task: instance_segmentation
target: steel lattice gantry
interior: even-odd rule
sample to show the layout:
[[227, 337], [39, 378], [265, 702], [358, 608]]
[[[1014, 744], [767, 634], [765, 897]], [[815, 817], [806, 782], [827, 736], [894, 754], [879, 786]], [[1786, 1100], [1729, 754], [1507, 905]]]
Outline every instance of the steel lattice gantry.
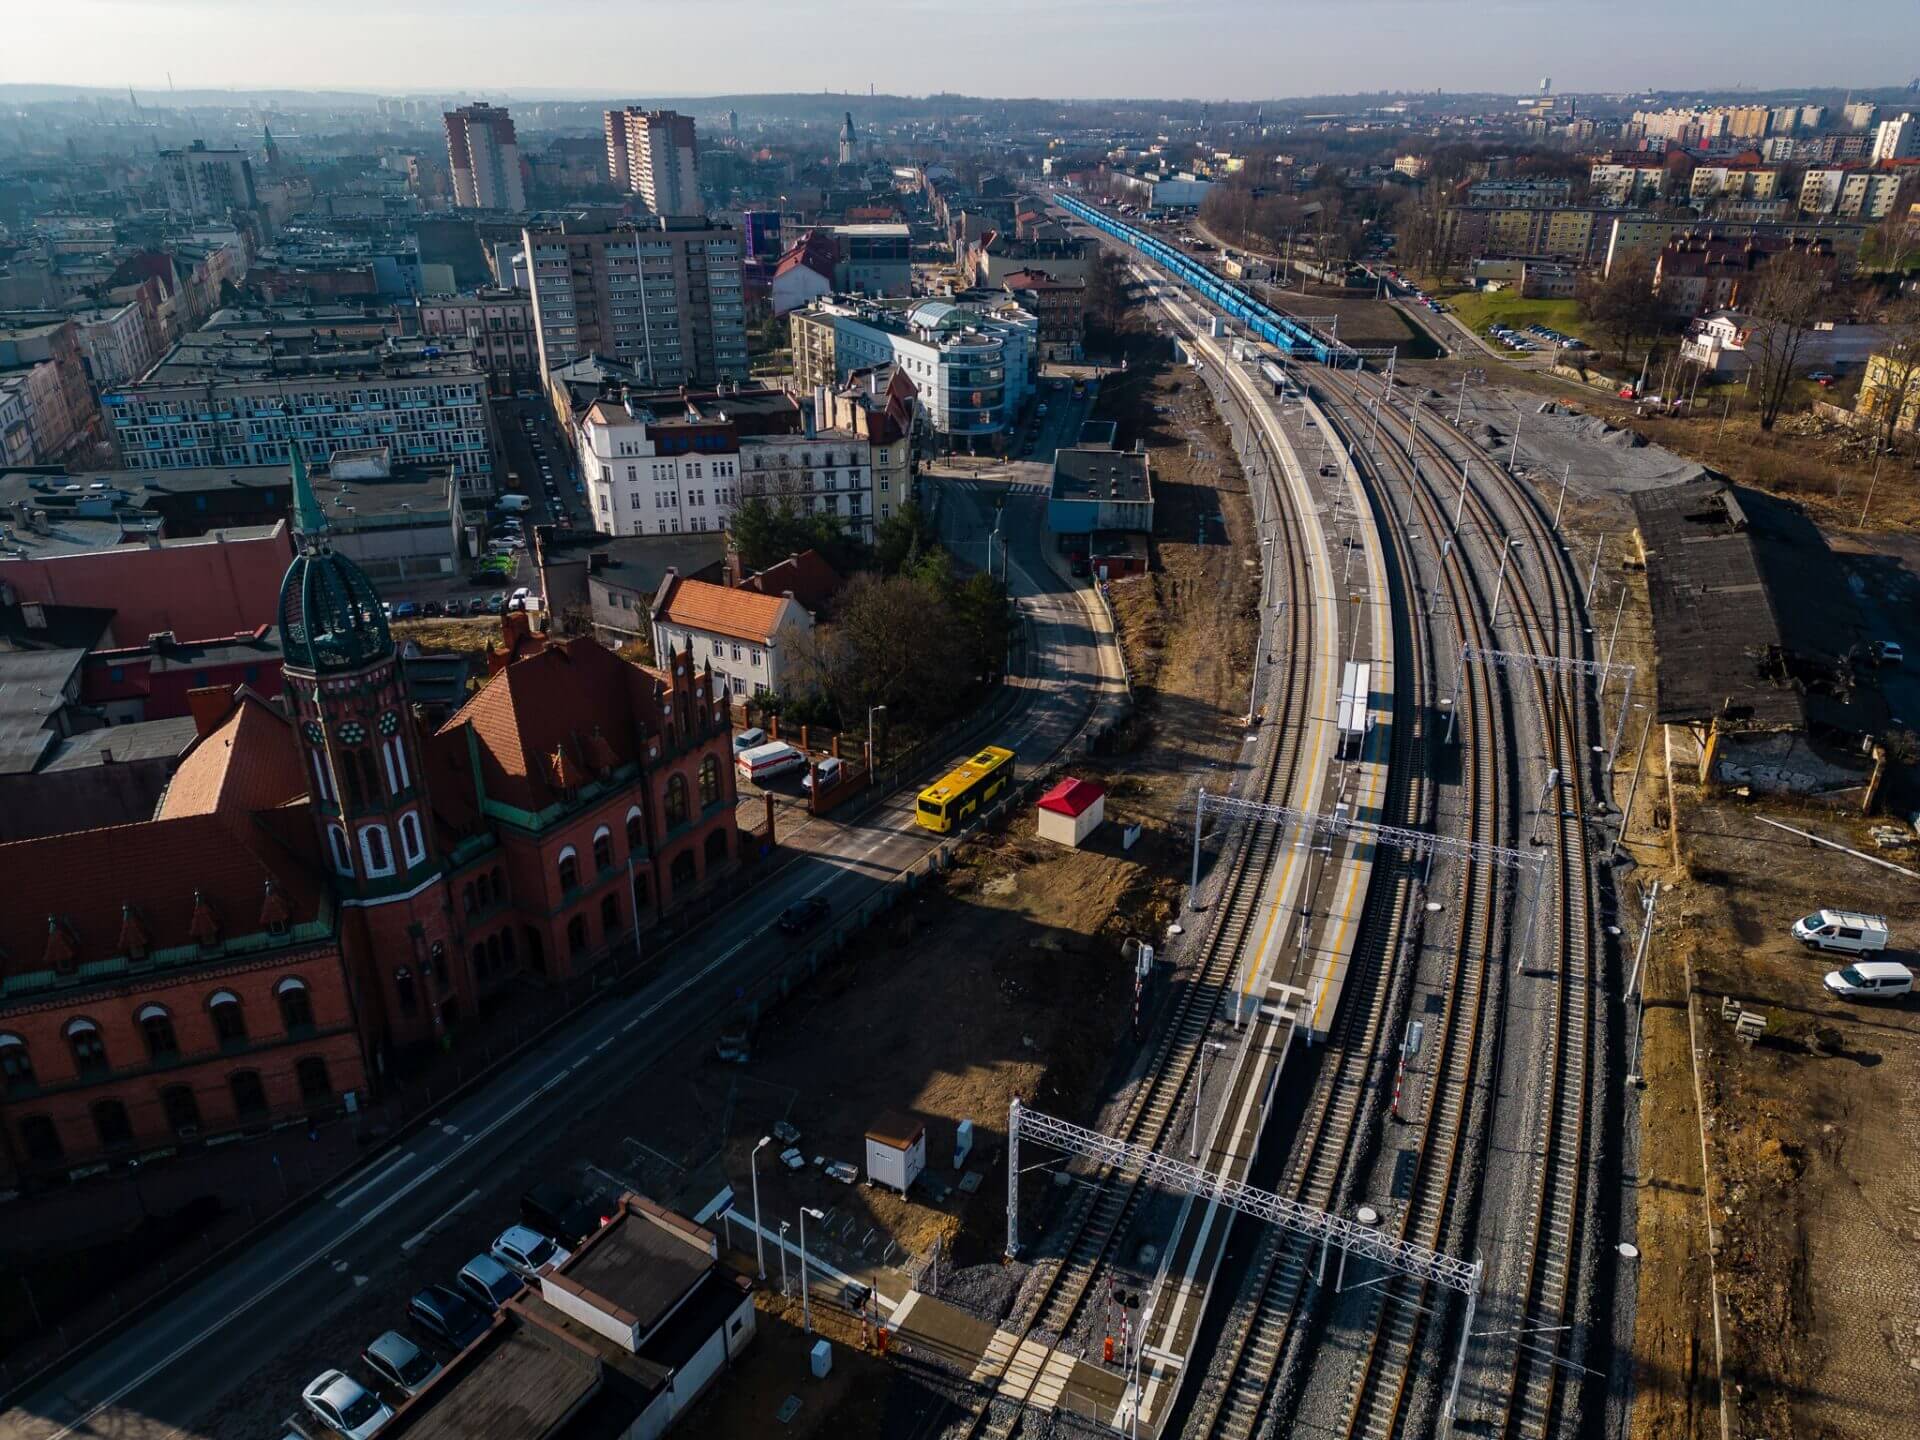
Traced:
[[1008, 1257], [1018, 1254], [1018, 1191], [1021, 1141], [1037, 1143], [1151, 1180], [1171, 1191], [1211, 1200], [1322, 1245], [1323, 1264], [1327, 1249], [1338, 1249], [1344, 1256], [1370, 1261], [1384, 1269], [1461, 1293], [1467, 1306], [1446, 1412], [1452, 1414], [1483, 1275], [1483, 1262], [1464, 1260], [1384, 1234], [1378, 1229], [1203, 1169], [1167, 1155], [1027, 1108], [1016, 1096], [1010, 1105], [1008, 1137]]

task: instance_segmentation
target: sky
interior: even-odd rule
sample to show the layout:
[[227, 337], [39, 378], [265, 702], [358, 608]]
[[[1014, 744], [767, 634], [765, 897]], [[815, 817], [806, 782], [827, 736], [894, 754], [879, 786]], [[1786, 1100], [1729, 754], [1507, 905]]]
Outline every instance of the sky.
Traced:
[[1907, 83], [1917, 59], [1914, 0], [1741, 0], [1733, 7], [1640, 0], [895, 0], [870, 8], [835, 0], [4, 0], [0, 25], [0, 83], [61, 83], [149, 89], [207, 87], [646, 96], [832, 89], [917, 94], [947, 89], [975, 95], [1250, 99], [1393, 89], [1526, 91], [1550, 75], [1559, 91], [1883, 86]]

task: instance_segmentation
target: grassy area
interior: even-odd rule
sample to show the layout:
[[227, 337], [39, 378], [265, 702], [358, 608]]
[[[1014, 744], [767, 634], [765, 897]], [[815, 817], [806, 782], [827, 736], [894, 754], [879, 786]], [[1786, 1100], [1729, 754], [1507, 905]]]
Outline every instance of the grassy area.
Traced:
[[395, 621], [389, 627], [396, 642], [415, 641], [427, 652], [459, 652], [481, 654], [500, 636], [501, 618], [494, 616], [466, 619], [429, 618]]
[[1525, 299], [1511, 291], [1492, 292], [1463, 291], [1443, 296], [1443, 301], [1465, 325], [1484, 336], [1490, 325], [1497, 322], [1520, 328], [1530, 324], [1543, 324], [1567, 334], [1579, 335], [1581, 323], [1576, 299]]

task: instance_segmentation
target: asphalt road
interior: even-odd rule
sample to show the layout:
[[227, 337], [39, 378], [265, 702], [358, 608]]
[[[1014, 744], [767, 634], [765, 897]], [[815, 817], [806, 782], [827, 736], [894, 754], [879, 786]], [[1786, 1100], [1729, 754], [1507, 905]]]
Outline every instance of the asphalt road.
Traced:
[[[389, 1290], [396, 1322], [407, 1299], [401, 1271], [408, 1256], [518, 1154], [563, 1126], [590, 1098], [632, 1075], [636, 1057], [653, 1056], [696, 1027], [716, 1024], [737, 989], [786, 957], [786, 949], [765, 939], [778, 912], [801, 896], [826, 895], [839, 915], [929, 852], [933, 838], [912, 823], [914, 785], [847, 825], [815, 820], [801, 832], [802, 852], [697, 935], [675, 946], [656, 977], [634, 993], [618, 996], [503, 1072], [163, 1308], [13, 1403], [0, 1417], [0, 1440], [58, 1440], [77, 1435], [163, 1437], [194, 1434], [208, 1405], [369, 1285]], [[1025, 489], [1007, 494], [1010, 588], [1023, 607], [1032, 639], [1014, 712], [993, 738], [1016, 748], [1024, 767], [1043, 762], [1071, 744], [1097, 703], [1117, 692], [1111, 652], [1101, 645], [1084, 594], [1072, 592], [1045, 559], [1043, 497]]]

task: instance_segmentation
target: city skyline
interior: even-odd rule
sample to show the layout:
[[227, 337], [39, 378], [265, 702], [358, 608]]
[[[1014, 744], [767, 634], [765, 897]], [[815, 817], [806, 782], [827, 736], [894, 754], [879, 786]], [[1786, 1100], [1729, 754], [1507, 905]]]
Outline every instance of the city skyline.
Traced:
[[[550, 60], [530, 59], [527, 47], [498, 43], [522, 11], [508, 0], [413, 0], [399, 5], [337, 0], [324, 31], [301, 26], [295, 46], [284, 43], [305, 13], [284, 2], [241, 5], [240, 0], [72, 0], [11, 20], [0, 84], [130, 85], [149, 90], [285, 88], [414, 93], [439, 89], [520, 98], [818, 91], [863, 94], [869, 82], [896, 93], [952, 91], [986, 97], [1261, 99], [1392, 90], [1526, 92], [1548, 75], [1565, 91], [1823, 88], [1905, 85], [1912, 74], [1884, 56], [1886, 40], [1911, 13], [1895, 0], [1867, 0], [1823, 14], [1818, 51], [1808, 51], [1804, 10], [1783, 0], [1759, 0], [1744, 11], [1735, 35], [1711, 12], [1677, 12], [1642, 0], [1577, 11], [1532, 0], [1370, 0], [1356, 6], [1259, 5], [1246, 0], [1058, 0], [1038, 11], [1010, 0], [981, 0], [972, 28], [955, 33], [929, 0], [905, 0], [896, 9], [938, 41], [938, 70], [909, 65], [903, 85], [901, 36], [832, 25], [836, 10], [816, 0], [750, 0], [729, 10], [731, 33], [746, 36], [725, 65], [710, 65], [711, 84], [690, 84], [687, 70], [639, 63], [615, 46], [591, 53], [557, 48]], [[710, 11], [672, 4], [573, 0], [566, 12], [581, 24], [644, 20], [647, 54], [711, 53]], [[1655, 20], [1663, 42], [1656, 52], [1640, 43]], [[1233, 36], [1232, 46], [1207, 47], [1210, 32]], [[383, 43], [371, 46], [361, 22], [376, 26]], [[1167, 44], [1182, 35], [1195, 39], [1190, 49]], [[257, 23], [278, 11], [284, 25]]]

